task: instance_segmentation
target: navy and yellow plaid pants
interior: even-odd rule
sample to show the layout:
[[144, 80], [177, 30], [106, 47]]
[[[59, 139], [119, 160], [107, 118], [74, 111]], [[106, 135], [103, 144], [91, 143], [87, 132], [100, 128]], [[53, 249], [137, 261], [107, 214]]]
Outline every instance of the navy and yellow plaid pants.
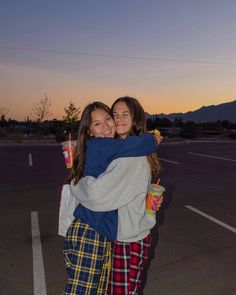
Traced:
[[88, 224], [82, 223], [79, 219], [75, 219], [70, 226], [65, 239], [63, 252], [66, 268], [68, 275], [68, 279], [63, 295], [103, 295], [107, 293], [108, 284], [111, 265], [111, 242], [105, 237], [101, 235], [93, 229]]

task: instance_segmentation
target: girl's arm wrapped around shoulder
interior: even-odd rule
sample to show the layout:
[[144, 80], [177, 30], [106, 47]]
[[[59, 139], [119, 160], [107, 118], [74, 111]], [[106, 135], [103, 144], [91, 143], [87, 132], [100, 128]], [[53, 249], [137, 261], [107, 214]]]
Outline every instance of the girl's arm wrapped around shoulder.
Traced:
[[141, 194], [146, 193], [148, 180], [150, 179], [150, 169], [146, 157], [141, 157], [135, 158], [129, 157], [131, 158], [123, 158], [115, 160], [109, 165], [106, 171], [97, 178], [89, 176], [81, 178], [81, 179], [77, 185], [71, 185], [70, 188], [71, 193], [73, 194], [82, 205], [93, 211], [108, 211], [121, 208], [131, 202]]

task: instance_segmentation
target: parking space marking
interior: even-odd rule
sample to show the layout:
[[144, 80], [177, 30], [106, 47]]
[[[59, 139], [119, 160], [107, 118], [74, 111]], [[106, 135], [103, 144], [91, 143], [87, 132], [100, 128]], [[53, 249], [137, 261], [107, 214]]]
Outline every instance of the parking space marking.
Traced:
[[165, 159], [158, 157], [158, 159], [163, 160], [161, 161], [168, 162], [173, 164], [177, 164], [178, 166], [179, 162], [177, 162]]
[[33, 269], [34, 289], [34, 295], [45, 295], [47, 294], [46, 290], [46, 286], [45, 275], [43, 259], [41, 242], [39, 225], [38, 218], [38, 212], [32, 210], [31, 215], [31, 220], [32, 240], [33, 264]]
[[205, 157], [216, 159], [224, 160], [229, 161], [236, 162], [236, 160], [227, 158], [220, 157], [204, 154], [195, 153], [191, 152], [188, 152], [188, 154], [200, 156]]
[[29, 166], [33, 166], [32, 154], [30, 152], [28, 156], [29, 162]]
[[203, 212], [189, 205], [185, 205], [185, 207], [206, 218], [229, 230], [229, 231], [233, 231], [231, 232], [236, 233], [236, 228], [233, 227], [223, 222], [222, 222], [219, 220]]

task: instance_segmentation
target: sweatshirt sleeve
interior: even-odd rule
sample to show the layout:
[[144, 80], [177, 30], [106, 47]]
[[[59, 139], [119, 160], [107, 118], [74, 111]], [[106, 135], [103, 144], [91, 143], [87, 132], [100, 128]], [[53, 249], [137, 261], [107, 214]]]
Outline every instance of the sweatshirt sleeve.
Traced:
[[[112, 160], [123, 157], [134, 157], [145, 156], [157, 151], [158, 144], [155, 138], [152, 134], [148, 133], [146, 133], [146, 134], [138, 136], [128, 136], [127, 138], [123, 139], [112, 139], [110, 138], [104, 141], [103, 150], [104, 158], [106, 158], [106, 162], [110, 164]], [[104, 140], [104, 137], [103, 139], [100, 140]]]
[[106, 171], [97, 178], [89, 176], [81, 178], [77, 185], [71, 185], [70, 188], [71, 192], [83, 206], [94, 211], [108, 211], [121, 208], [131, 202], [140, 195], [147, 192], [147, 187], [150, 176], [150, 168], [145, 157], [140, 157], [136, 158], [130, 157], [115, 160], [110, 164]]

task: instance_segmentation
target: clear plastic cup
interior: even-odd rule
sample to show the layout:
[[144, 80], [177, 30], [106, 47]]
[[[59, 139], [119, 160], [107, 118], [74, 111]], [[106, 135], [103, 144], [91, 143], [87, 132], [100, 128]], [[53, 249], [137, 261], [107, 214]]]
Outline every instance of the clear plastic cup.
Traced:
[[75, 147], [77, 143], [77, 141], [73, 140], [71, 141], [66, 141], [61, 143], [66, 166], [68, 169], [72, 168], [73, 161], [74, 159]]

